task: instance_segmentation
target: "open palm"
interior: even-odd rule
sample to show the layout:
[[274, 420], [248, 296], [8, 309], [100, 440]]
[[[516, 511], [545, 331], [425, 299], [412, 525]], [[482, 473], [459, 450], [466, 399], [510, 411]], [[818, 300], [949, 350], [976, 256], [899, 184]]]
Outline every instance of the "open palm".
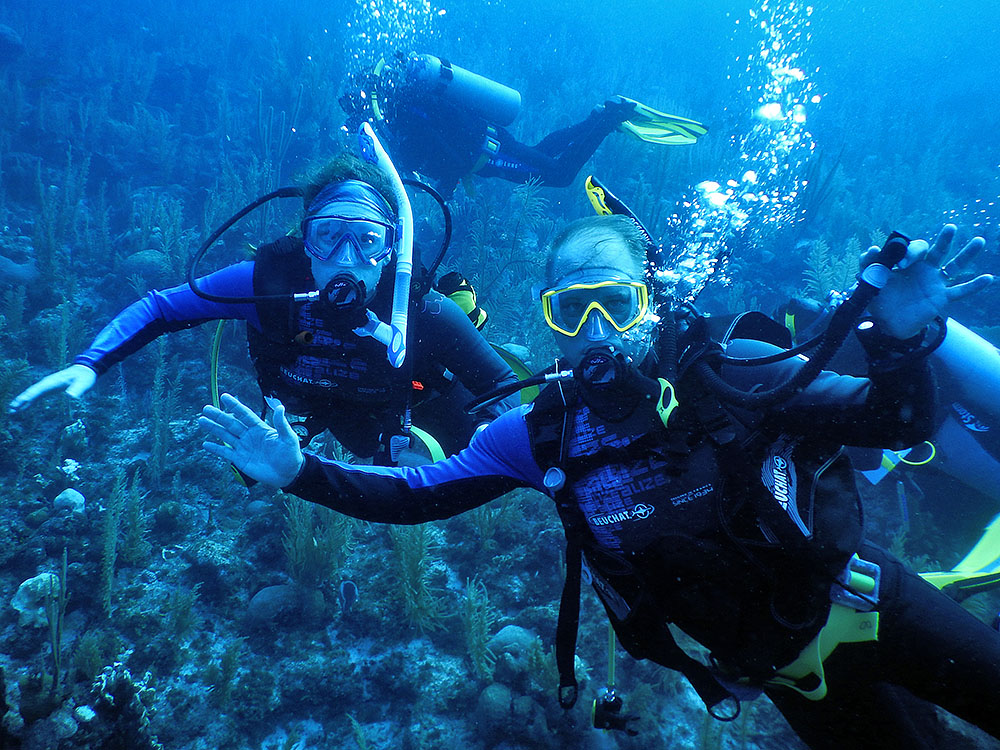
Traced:
[[263, 421], [251, 410], [230, 394], [222, 394], [220, 403], [224, 410], [208, 405], [204, 407], [198, 421], [199, 427], [218, 442], [205, 441], [202, 446], [209, 452], [230, 462], [240, 470], [254, 479], [272, 486], [283, 487], [291, 483], [298, 474], [304, 462], [304, 457], [299, 447], [299, 440], [286, 419], [284, 406], [276, 401], [270, 424]]
[[[954, 283], [955, 279], [986, 244], [982, 237], [975, 237], [949, 261], [942, 263], [949, 254], [956, 231], [955, 225], [946, 224], [932, 246], [922, 239], [911, 242], [904, 258], [893, 271], [888, 282], [871, 303], [868, 309], [883, 331], [896, 338], [905, 339], [914, 336], [938, 316], [942, 316], [950, 303], [976, 293], [989, 286], [993, 279], [991, 275], [982, 275], [963, 283]], [[874, 260], [879, 248], [871, 248], [861, 256], [861, 266], [865, 267]]]

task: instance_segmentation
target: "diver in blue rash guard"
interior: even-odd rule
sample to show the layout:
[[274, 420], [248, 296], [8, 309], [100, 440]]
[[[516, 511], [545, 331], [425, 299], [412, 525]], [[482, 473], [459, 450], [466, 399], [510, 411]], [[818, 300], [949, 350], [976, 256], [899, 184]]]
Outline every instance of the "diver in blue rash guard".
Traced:
[[[411, 345], [412, 371], [394, 368], [387, 360], [384, 344], [354, 332], [367, 322], [367, 310], [389, 321], [395, 271], [397, 201], [382, 171], [346, 153], [312, 175], [304, 190], [303, 237], [289, 235], [258, 249], [254, 260], [230, 265], [201, 279], [200, 289], [223, 298], [262, 297], [254, 302], [205, 301], [187, 285], [150, 293], [114, 318], [70, 367], [42, 379], [12, 400], [11, 409], [23, 408], [44, 393], [60, 389], [77, 398], [87, 391], [101, 374], [160, 335], [217, 319], [246, 320], [250, 354], [263, 395], [277, 397], [306, 420], [299, 426], [305, 440], [327, 428], [349, 451], [366, 458], [382, 451], [387, 439], [400, 429], [400, 412], [408, 397], [413, 405], [414, 423], [438, 440], [446, 455], [464, 448], [477, 425], [504, 410], [504, 403], [478, 423], [461, 409], [471, 396], [517, 379], [456, 304], [434, 291], [412, 302], [413, 333]], [[319, 289], [325, 292], [319, 299], [295, 303], [289, 294]]]
[[[210, 437], [204, 447], [258, 479], [327, 507], [369, 521], [411, 524], [453, 516], [520, 486], [530, 486], [552, 496], [567, 534], [567, 577], [557, 634], [561, 705], [572, 706], [577, 688], [572, 668], [582, 555], [621, 643], [631, 654], [683, 672], [716, 718], [734, 718], [738, 695], [764, 691], [811, 748], [917, 748], [935, 745], [926, 731], [934, 715], [913, 716], [914, 704], [898, 705], [892, 690], [906, 690], [1000, 737], [1000, 636], [882, 550], [864, 542], [857, 494], [842, 444], [907, 446], [927, 437], [934, 414], [933, 383], [919, 346], [898, 357], [896, 341], [866, 322], [867, 346], [877, 364], [864, 379], [821, 371], [800, 388], [795, 385], [812, 364], [765, 342], [734, 337], [720, 344], [706, 338], [701, 320], [679, 321], [671, 311], [654, 320], [643, 270], [644, 238], [624, 216], [574, 221], [553, 243], [541, 305], [567, 366], [530, 406], [508, 412], [477, 434], [467, 449], [443, 462], [413, 469], [346, 466], [301, 452], [279, 406], [269, 426], [231, 396], [223, 398], [224, 411], [206, 405], [199, 422]], [[712, 652], [709, 666], [681, 651], [666, 624], [678, 626]], [[896, 275], [879, 257], [861, 276], [877, 288]]]

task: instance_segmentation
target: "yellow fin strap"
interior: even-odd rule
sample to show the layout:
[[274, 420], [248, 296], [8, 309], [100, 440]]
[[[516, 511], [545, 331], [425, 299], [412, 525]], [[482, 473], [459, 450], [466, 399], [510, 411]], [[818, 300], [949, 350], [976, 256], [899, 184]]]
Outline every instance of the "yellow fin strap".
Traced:
[[927, 445], [930, 449], [930, 454], [925, 459], [913, 461], [907, 460], [908, 451], [905, 453], [900, 455], [900, 462], [910, 466], [922, 466], [931, 462], [936, 457], [936, 447], [931, 441], [924, 441], [921, 445]]
[[[858, 643], [878, 640], [879, 613], [875, 611], [869, 612], [859, 612], [842, 604], [832, 603], [827, 622], [813, 640], [805, 647], [796, 660], [779, 670], [768, 683], [792, 688], [811, 701], [823, 700], [827, 693], [824, 662], [840, 643]], [[808, 677], [811, 683], [818, 679], [819, 683], [814, 689], [806, 689], [798, 685]]]
[[[662, 378], [658, 378], [660, 385], [660, 392], [657, 404], [657, 413], [664, 427], [668, 427], [668, 421], [671, 414], [679, 404], [675, 392], [673, 385], [667, 380]], [[666, 397], [669, 391], [669, 398]]]
[[419, 440], [424, 446], [428, 452], [433, 462], [437, 462], [445, 459], [446, 457], [440, 443], [429, 433], [415, 426], [410, 426], [410, 433]]

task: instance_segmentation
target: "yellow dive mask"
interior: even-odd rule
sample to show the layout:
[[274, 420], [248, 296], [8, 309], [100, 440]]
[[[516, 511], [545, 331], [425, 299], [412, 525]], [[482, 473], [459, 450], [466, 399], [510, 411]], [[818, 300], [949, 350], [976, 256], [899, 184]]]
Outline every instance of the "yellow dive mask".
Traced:
[[647, 286], [642, 282], [636, 281], [611, 280], [592, 283], [578, 283], [543, 292], [541, 296], [544, 317], [549, 327], [558, 332], [571, 337], [577, 336], [593, 310], [598, 311], [613, 328], [620, 332], [624, 332], [638, 324], [647, 315], [649, 303]]

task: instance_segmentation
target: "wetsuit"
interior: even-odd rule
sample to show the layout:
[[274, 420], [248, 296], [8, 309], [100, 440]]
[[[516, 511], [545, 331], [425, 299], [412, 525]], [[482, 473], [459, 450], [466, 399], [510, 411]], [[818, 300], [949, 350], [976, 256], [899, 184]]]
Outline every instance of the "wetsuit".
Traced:
[[[324, 315], [318, 303], [294, 303], [285, 300], [238, 304], [211, 302], [196, 296], [186, 284], [166, 290], [154, 291], [125, 309], [100, 332], [90, 347], [73, 360], [102, 373], [160, 335], [217, 319], [246, 320], [251, 355], [263, 393], [280, 398], [291, 414], [307, 417], [304, 427], [313, 435], [327, 427], [344, 446], [362, 458], [376, 454], [382, 432], [397, 428], [406, 389], [412, 389], [413, 422], [438, 440], [447, 455], [466, 446], [477, 423], [461, 408], [474, 397], [517, 378], [454, 302], [432, 291], [415, 305], [409, 328], [414, 335], [407, 349], [414, 360], [411, 374], [388, 364], [384, 345], [353, 333], [354, 322]], [[258, 259], [226, 267], [204, 278], [199, 284], [206, 292], [221, 296], [243, 296], [315, 290], [301, 240], [285, 238], [258, 250]], [[370, 306], [382, 320], [389, 320], [393, 268], [390, 264]], [[488, 419], [506, 409], [504, 401]]]
[[522, 183], [534, 178], [551, 187], [567, 187], [605, 138], [634, 113], [633, 105], [612, 102], [594, 110], [581, 122], [551, 133], [533, 147], [521, 143], [505, 128], [492, 125], [485, 119], [439, 96], [422, 92], [418, 95], [400, 87], [394, 94], [395, 101], [380, 128], [380, 133], [385, 135], [395, 164], [434, 179], [441, 194], [449, 195], [461, 179], [472, 173]]
[[[741, 454], [721, 450], [703, 417], [704, 387], [686, 375], [678, 382], [678, 405], [664, 430], [655, 418], [610, 421], [593, 411], [574, 388], [551, 386], [529, 407], [506, 413], [474, 438], [469, 448], [442, 463], [406, 470], [345, 466], [310, 456], [288, 491], [346, 514], [376, 522], [417, 523], [454, 516], [522, 485], [553, 495], [570, 543], [576, 539], [596, 580], [610, 583], [620, 603], [600, 597], [629, 652], [673, 666], [655, 655], [668, 620], [706, 646], [730, 679], [743, 678], [764, 688], [800, 735], [814, 747], [920, 748], [927, 728], [914, 729], [907, 710], [894, 708], [892, 691], [906, 689], [1000, 736], [1000, 714], [993, 705], [1000, 694], [1000, 636], [885, 553], [863, 544], [859, 500], [839, 444], [884, 445], [915, 443], [926, 436], [933, 410], [933, 384], [922, 362], [905, 370], [864, 379], [823, 372], [808, 388], [775, 407], [755, 412], [730, 410], [746, 432], [768, 438], [744, 455], [745, 471], [726, 463]], [[842, 643], [828, 660], [828, 696], [815, 702], [766, 681], [777, 669], [793, 661], [826, 621], [833, 581], [854, 551], [881, 565], [884, 578], [879, 601], [880, 640], [868, 644]], [[812, 533], [810, 540], [766, 532], [755, 499], [787, 499], [793, 495]], [[744, 392], [784, 383], [802, 361], [794, 359], [766, 366], [721, 369], [722, 378]], [[730, 343], [726, 352], [739, 358], [774, 353], [771, 345], [743, 340]], [[554, 463], [564, 471], [565, 484], [542, 482]], [[562, 424], [568, 425], [556, 451], [550, 445]], [[845, 722], [845, 710], [861, 712]], [[712, 429], [728, 430], [724, 419]]]

